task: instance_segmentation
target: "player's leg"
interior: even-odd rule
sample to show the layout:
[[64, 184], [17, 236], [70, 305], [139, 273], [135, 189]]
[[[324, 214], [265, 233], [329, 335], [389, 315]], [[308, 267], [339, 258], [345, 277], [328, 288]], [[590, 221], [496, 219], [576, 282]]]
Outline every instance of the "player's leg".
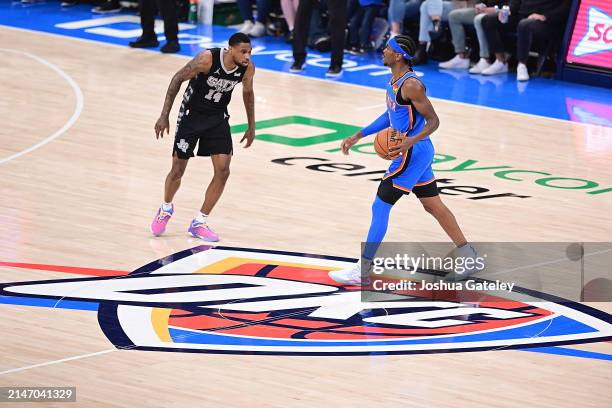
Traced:
[[390, 214], [393, 205], [406, 193], [394, 187], [391, 179], [386, 179], [381, 182], [372, 206], [371, 222], [361, 258], [356, 264], [349, 268], [342, 270], [329, 272], [329, 276], [335, 281], [347, 285], [357, 285], [368, 284], [362, 280], [362, 264], [367, 268], [371, 263], [377, 251], [387, 232]]
[[230, 127], [228, 121], [229, 116], [225, 113], [203, 115], [198, 118], [199, 127], [198, 131], [200, 135], [198, 145], [197, 156], [210, 156], [213, 166], [214, 173], [205, 193], [205, 198], [200, 210], [189, 226], [188, 233], [192, 236], [208, 241], [215, 242], [219, 240], [219, 236], [207, 225], [208, 217], [221, 196], [230, 173], [230, 165], [233, 152], [233, 147]]
[[222, 194], [230, 174], [230, 164], [232, 156], [231, 154], [217, 154], [211, 156], [214, 172], [213, 177], [206, 191], [204, 203], [201, 208], [201, 212], [208, 214], [212, 211]]
[[172, 203], [172, 201], [181, 184], [181, 180], [185, 172], [188, 163], [188, 159], [183, 159], [178, 157], [176, 153], [174, 153], [172, 159], [172, 165], [170, 170], [166, 177], [164, 189], [164, 201], [167, 203]]
[[[372, 205], [372, 215], [371, 222], [361, 258], [356, 264], [349, 268], [338, 271], [332, 271], [328, 274], [334, 281], [347, 285], [360, 285], [370, 283], [362, 279], [362, 265], [367, 271], [377, 251], [386, 234], [391, 210], [394, 204], [404, 195], [410, 193], [411, 182], [413, 185], [416, 182], [415, 173], [408, 168], [415, 165], [412, 160], [412, 148], [406, 155], [393, 161], [380, 184], [374, 201]], [[405, 174], [407, 186], [396, 185], [394, 177]]]
[[[478, 254], [471, 244], [469, 244], [458, 223], [453, 213], [443, 202], [440, 197], [432, 169], [428, 169], [421, 178], [420, 182], [413, 187], [413, 192], [419, 199], [425, 210], [433, 216], [456, 246], [456, 256], [466, 258], [477, 258]], [[465, 273], [465, 277], [482, 270], [475, 267], [471, 269], [466, 268]]]
[[433, 147], [424, 153], [432, 157], [424, 157], [422, 152], [423, 148], [418, 144], [410, 149], [405, 155], [398, 158], [393, 161], [379, 186], [376, 197], [372, 206], [372, 217], [369, 231], [361, 258], [353, 267], [338, 271], [333, 271], [329, 273], [330, 278], [342, 284], [355, 285], [369, 284], [362, 280], [361, 271], [363, 265], [367, 270], [386, 233], [391, 209], [403, 194], [409, 194], [412, 186], [416, 183], [423, 170], [419, 171], [419, 167], [425, 169], [433, 157]]
[[215, 242], [219, 240], [219, 236], [207, 225], [207, 219], [213, 209], [221, 196], [230, 173], [231, 154], [211, 154], [214, 171], [213, 177], [206, 191], [204, 201], [199, 213], [192, 221], [187, 232], [194, 237], [202, 239], [206, 241]]
[[180, 186], [182, 178], [186, 169], [189, 158], [193, 157], [193, 153], [197, 140], [192, 131], [191, 126], [188, 120], [179, 120], [173, 145], [172, 162], [171, 168], [165, 179], [164, 190], [164, 200], [160, 206], [154, 218], [150, 228], [152, 233], [156, 236], [162, 235], [165, 231], [168, 222], [173, 214], [174, 208], [172, 202], [174, 197]]
[[179, 158], [175, 152], [172, 157], [172, 165], [170, 170], [166, 177], [164, 187], [164, 200], [160, 206], [151, 224], [151, 231], [155, 236], [159, 236], [163, 234], [170, 219], [173, 214], [174, 208], [172, 202], [175, 195], [180, 186], [181, 180], [187, 166], [188, 160], [186, 159]]
[[449, 237], [458, 247], [464, 245], [467, 241], [454, 215], [446, 205], [442, 201], [438, 193], [435, 179], [414, 187], [413, 190], [415, 194], [419, 199], [424, 209], [434, 217]]

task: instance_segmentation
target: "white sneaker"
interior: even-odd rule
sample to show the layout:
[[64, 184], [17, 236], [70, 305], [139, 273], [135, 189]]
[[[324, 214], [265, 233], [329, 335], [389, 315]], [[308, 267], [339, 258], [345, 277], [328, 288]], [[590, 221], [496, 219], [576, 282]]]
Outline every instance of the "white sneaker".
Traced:
[[528, 81], [530, 78], [527, 67], [524, 63], [519, 63], [517, 67], [517, 80], [520, 81]]
[[[455, 251], [457, 258], [472, 259], [468, 266], [464, 266], [464, 270], [461, 272], [456, 270], [456, 274], [458, 278], [466, 278], [472, 275], [484, 270], [486, 266], [484, 263], [484, 258], [479, 256], [479, 255], [472, 245], [468, 243], [462, 247], [456, 249]], [[467, 265], [465, 261], [463, 261], [463, 265]]]
[[265, 35], [266, 33], [266, 28], [264, 24], [260, 22], [256, 22], [251, 29], [247, 34], [252, 37], [261, 37]]
[[470, 62], [468, 58], [462, 58], [458, 55], [455, 55], [452, 59], [445, 62], [443, 62], [439, 64], [439, 68], [444, 69], [468, 69], [470, 64]]
[[502, 62], [498, 60], [496, 60], [491, 66], [481, 72], [482, 75], [494, 75], [506, 73], [508, 72], [508, 64]]
[[491, 64], [484, 58], [480, 58], [480, 59], [477, 64], [472, 67], [469, 71], [470, 74], [480, 74], [485, 70], [491, 66]]
[[254, 24], [251, 20], [245, 20], [243, 24], [238, 31], [239, 32], [244, 34], [248, 34], [251, 30], [253, 28]]
[[361, 264], [360, 260], [351, 267], [342, 270], [336, 271], [331, 271], [327, 274], [331, 279], [341, 284], [346, 285], [351, 285], [360, 286], [369, 284], [369, 282], [362, 282]]

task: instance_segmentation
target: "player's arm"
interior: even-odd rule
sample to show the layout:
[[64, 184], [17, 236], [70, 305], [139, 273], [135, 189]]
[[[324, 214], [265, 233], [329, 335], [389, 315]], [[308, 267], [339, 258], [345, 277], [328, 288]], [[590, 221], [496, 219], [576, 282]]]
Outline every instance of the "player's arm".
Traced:
[[253, 87], [253, 80], [255, 72], [255, 67], [252, 60], [247, 67], [242, 83], [243, 85], [243, 99], [246, 112], [247, 115], [248, 127], [243, 137], [240, 141], [241, 143], [246, 140], [245, 148], [248, 148], [252, 144], [255, 137], [255, 99]]
[[370, 124], [359, 131], [353, 135], [343, 140], [341, 146], [342, 152], [346, 155], [348, 155], [349, 149], [358, 142], [361, 138], [377, 133], [382, 130], [388, 128], [390, 124], [389, 116], [387, 111], [386, 111], [376, 119]]
[[433, 133], [439, 126], [439, 119], [430, 101], [425, 94], [425, 89], [419, 81], [415, 80], [406, 80], [401, 87], [401, 95], [404, 100], [411, 100], [414, 107], [426, 120], [426, 124], [420, 132], [413, 136], [404, 138], [403, 142], [399, 145], [389, 149], [391, 154], [396, 153], [392, 158], [398, 157], [400, 153], [405, 154], [411, 146]]
[[208, 72], [212, 64], [212, 55], [209, 51], [205, 51], [197, 55], [178, 71], [173, 76], [167, 90], [163, 107], [159, 118], [155, 125], [156, 138], [163, 137], [163, 132], [165, 129], [168, 134], [169, 132], [169, 114], [177, 94], [178, 93], [183, 82], [191, 79], [201, 72]]

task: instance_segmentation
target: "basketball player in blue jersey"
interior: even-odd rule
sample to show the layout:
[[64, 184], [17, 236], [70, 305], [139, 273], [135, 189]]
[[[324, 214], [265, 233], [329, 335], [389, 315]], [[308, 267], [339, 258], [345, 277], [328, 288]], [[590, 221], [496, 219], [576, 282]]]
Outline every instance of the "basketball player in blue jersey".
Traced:
[[196, 56], [174, 75], [168, 88], [162, 112], [155, 125], [155, 131], [157, 138], [169, 132], [169, 113], [182, 82], [189, 80], [180, 108], [172, 154], [172, 167], [165, 180], [164, 201], [159, 208], [151, 225], [151, 232], [157, 236], [163, 234], [174, 211], [172, 200], [179, 187], [189, 159], [195, 155], [211, 157], [214, 174], [205, 194], [205, 198], [200, 211], [190, 224], [188, 232], [191, 236], [208, 241], [219, 241], [219, 236], [207, 225], [207, 218], [222, 194], [229, 175], [229, 170], [233, 149], [227, 109], [234, 88], [238, 83], [243, 83], [243, 99], [247, 115], [248, 127], [241, 142], [246, 141], [246, 149], [252, 144], [255, 136], [255, 126], [253, 80], [255, 68], [251, 58], [252, 47], [249, 37], [241, 32], [230, 36], [228, 48], [214, 48], [204, 51]]
[[368, 284], [362, 281], [360, 263], [364, 262], [364, 269], [368, 270], [376, 252], [387, 231], [390, 212], [394, 204], [403, 196], [413, 192], [421, 202], [427, 212], [433, 215], [458, 248], [458, 255], [464, 257], [477, 257], [476, 251], [467, 241], [452, 213], [440, 199], [435, 178], [431, 167], [434, 155], [434, 148], [429, 136], [439, 127], [439, 119], [431, 103], [426, 95], [426, 88], [413, 71], [411, 61], [416, 47], [411, 38], [403, 35], [397, 35], [389, 41], [383, 52], [383, 63], [391, 69], [392, 77], [386, 89], [386, 97], [387, 111], [372, 123], [351, 137], [344, 139], [341, 146], [344, 154], [348, 154], [350, 148], [364, 137], [390, 127], [402, 133], [403, 138], [401, 144], [390, 149], [393, 160], [378, 188], [377, 195], [372, 206], [372, 219], [361, 260], [351, 268], [330, 272], [329, 276], [337, 282], [348, 285]]

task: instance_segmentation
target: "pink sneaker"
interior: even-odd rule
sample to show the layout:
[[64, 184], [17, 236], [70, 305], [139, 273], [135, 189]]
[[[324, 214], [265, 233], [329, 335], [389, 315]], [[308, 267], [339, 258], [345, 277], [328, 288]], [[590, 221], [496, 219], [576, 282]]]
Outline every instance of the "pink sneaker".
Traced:
[[194, 237], [199, 238], [205, 241], [214, 242], [219, 241], [219, 236], [213, 231], [205, 224], [198, 221], [194, 219], [191, 224], [188, 230], [189, 234]]
[[160, 236], [165, 232], [166, 226], [171, 217], [173, 213], [173, 205], [169, 211], [164, 211], [160, 206], [155, 217], [151, 225], [151, 232], [156, 236]]

